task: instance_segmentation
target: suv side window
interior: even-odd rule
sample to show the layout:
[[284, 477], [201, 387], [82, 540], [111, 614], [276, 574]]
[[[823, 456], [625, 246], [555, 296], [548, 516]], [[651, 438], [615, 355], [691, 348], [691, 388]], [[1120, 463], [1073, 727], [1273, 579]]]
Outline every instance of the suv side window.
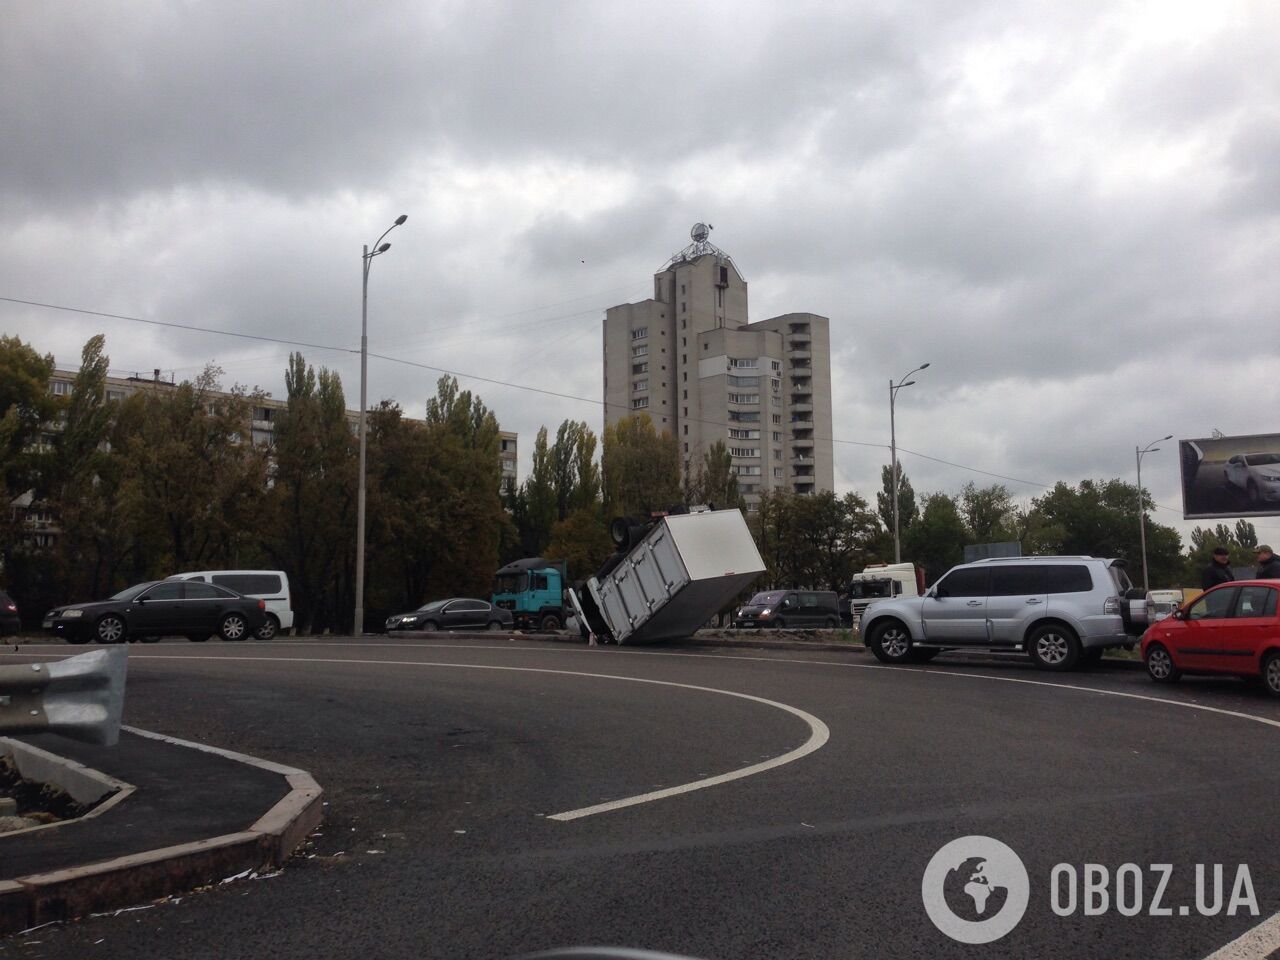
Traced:
[[939, 597], [987, 597], [988, 567], [957, 568], [947, 575], [937, 584], [935, 593]]
[[1236, 618], [1274, 618], [1277, 610], [1277, 591], [1273, 588], [1262, 586], [1247, 586], [1241, 588], [1232, 616]]
[[1210, 591], [1195, 601], [1188, 610], [1187, 619], [1194, 621], [1230, 618], [1239, 588], [1232, 587]]
[[1044, 584], [1045, 579], [1041, 574], [1041, 569], [1033, 565], [1011, 565], [1001, 564], [992, 567], [989, 596], [1015, 596], [1047, 593]]
[[1047, 564], [1037, 568], [1042, 578], [1042, 586], [1038, 592], [1051, 593], [1087, 593], [1093, 589], [1092, 578], [1088, 567], [1080, 564], [1063, 565]]

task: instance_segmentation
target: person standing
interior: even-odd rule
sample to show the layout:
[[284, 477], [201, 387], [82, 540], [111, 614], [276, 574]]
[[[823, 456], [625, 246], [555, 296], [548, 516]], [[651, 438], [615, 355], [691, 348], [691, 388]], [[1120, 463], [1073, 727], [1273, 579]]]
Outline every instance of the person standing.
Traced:
[[1255, 575], [1257, 579], [1280, 579], [1280, 557], [1276, 557], [1269, 545], [1261, 544], [1256, 549], [1256, 557], [1258, 565]]
[[1234, 574], [1230, 566], [1230, 551], [1223, 547], [1216, 547], [1212, 552], [1211, 561], [1203, 571], [1201, 579], [1201, 590], [1207, 590], [1217, 585], [1235, 580]]

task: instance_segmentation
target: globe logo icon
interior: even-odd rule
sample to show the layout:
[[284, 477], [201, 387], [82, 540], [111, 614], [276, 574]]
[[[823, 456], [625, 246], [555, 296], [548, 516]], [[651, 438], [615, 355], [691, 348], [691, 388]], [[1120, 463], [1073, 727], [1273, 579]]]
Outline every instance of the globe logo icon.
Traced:
[[1023, 918], [1029, 898], [1029, 882], [1025, 866], [1015, 852], [1002, 842], [989, 837], [975, 835], [960, 838], [945, 845], [930, 859], [922, 881], [922, 897], [926, 912], [936, 927], [944, 934], [960, 942], [974, 944], [990, 943], [1008, 934]]

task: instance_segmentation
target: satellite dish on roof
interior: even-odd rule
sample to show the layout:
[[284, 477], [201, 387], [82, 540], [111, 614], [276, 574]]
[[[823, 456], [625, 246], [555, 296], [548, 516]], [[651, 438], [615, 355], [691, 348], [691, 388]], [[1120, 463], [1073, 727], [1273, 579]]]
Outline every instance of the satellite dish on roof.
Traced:
[[705, 242], [708, 238], [711, 227], [707, 224], [699, 222], [694, 224], [690, 234], [693, 241], [697, 243]]

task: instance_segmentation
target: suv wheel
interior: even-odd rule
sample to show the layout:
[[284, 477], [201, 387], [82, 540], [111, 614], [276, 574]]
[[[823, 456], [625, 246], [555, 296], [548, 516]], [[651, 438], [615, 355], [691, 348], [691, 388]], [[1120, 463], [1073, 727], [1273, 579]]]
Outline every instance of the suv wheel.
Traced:
[[1149, 645], [1145, 659], [1145, 664], [1148, 674], [1152, 680], [1161, 683], [1172, 683], [1178, 681], [1182, 675], [1182, 671], [1176, 667], [1167, 649], [1159, 643]]
[[907, 662], [912, 656], [912, 644], [910, 634], [904, 625], [897, 621], [890, 621], [874, 625], [868, 637], [868, 645], [877, 659], [884, 663], [897, 664]]
[[1262, 677], [1268, 692], [1275, 696], [1280, 697], [1280, 651], [1272, 651], [1264, 660], [1262, 667]]
[[1030, 657], [1037, 667], [1050, 670], [1065, 671], [1074, 668], [1080, 659], [1081, 652], [1079, 640], [1069, 628], [1056, 624], [1047, 624], [1033, 630], [1029, 636], [1027, 642]]

